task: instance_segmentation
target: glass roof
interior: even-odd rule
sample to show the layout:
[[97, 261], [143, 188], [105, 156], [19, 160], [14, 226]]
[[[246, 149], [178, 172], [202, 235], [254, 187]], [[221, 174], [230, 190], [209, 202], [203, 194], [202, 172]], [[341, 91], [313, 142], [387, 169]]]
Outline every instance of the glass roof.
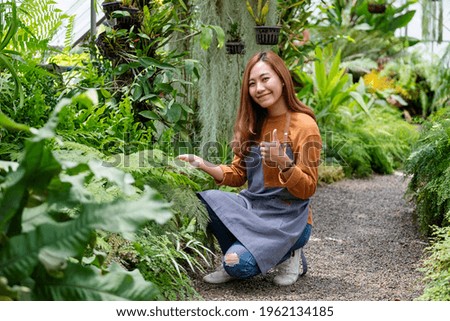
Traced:
[[[65, 13], [69, 15], [75, 15], [73, 40], [75, 44], [88, 33], [90, 29], [91, 9], [91, 2], [97, 3], [96, 15], [97, 25], [104, 19], [104, 14], [101, 6], [102, 0], [54, 0], [56, 7], [60, 9]], [[420, 2], [424, 0], [420, 0], [419, 2], [411, 6], [411, 9], [416, 10], [416, 13], [413, 19], [406, 29], [400, 30], [398, 35], [407, 35], [418, 39], [422, 39], [421, 30], [422, 7]], [[444, 48], [450, 41], [450, 27], [449, 23], [450, 19], [446, 19], [450, 16], [450, 6], [444, 6], [444, 43], [440, 45]], [[51, 42], [51, 46], [63, 47], [66, 30], [65, 26], [63, 26]], [[405, 0], [395, 0], [402, 4]], [[433, 51], [434, 51], [438, 48], [435, 47]], [[443, 0], [446, 2], [450, 0]]]
[[[66, 14], [70, 16], [74, 15], [75, 17], [73, 32], [74, 32], [73, 39], [75, 44], [90, 31], [91, 9], [91, 0], [55, 0], [55, 7], [61, 10]], [[66, 24], [60, 28], [60, 29], [56, 35], [52, 40], [51, 43], [52, 46], [60, 47], [64, 47], [64, 40], [66, 32]], [[96, 16], [97, 26], [104, 18], [104, 14], [101, 6], [102, 0], [96, 0], [97, 4]]]

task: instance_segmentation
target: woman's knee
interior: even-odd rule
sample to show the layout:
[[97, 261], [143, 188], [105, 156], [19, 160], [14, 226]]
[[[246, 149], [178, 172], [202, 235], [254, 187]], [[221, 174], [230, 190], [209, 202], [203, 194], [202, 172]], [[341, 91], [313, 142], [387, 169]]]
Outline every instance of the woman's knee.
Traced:
[[233, 245], [227, 252], [224, 257], [223, 264], [225, 271], [230, 275], [234, 277], [242, 279], [246, 279], [254, 276], [261, 273], [255, 259], [251, 253], [243, 247], [244, 251], [243, 249], [234, 247], [236, 249], [239, 251], [234, 251], [233, 252]]

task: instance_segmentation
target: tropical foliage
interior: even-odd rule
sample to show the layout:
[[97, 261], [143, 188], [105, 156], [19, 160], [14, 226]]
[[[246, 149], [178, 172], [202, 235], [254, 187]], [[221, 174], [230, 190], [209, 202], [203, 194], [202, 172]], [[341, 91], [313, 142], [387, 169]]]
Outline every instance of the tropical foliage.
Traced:
[[[106, 168], [94, 160], [83, 163], [61, 161], [49, 150], [49, 142], [54, 136], [58, 113], [68, 101], [63, 100], [56, 108], [48, 123], [40, 130], [33, 130], [33, 136], [26, 142], [22, 159], [19, 163], [8, 163], [2, 170], [0, 189], [1, 191], [0, 204], [2, 211], [0, 218], [0, 226], [2, 237], [0, 255], [1, 292], [3, 299], [63, 300], [107, 300], [120, 299], [145, 300], [157, 298], [157, 289], [147, 283], [138, 272], [128, 272], [121, 269], [115, 264], [105, 269], [101, 264], [102, 254], [94, 251], [90, 258], [85, 256], [95, 237], [94, 233], [96, 229], [122, 234], [125, 238], [132, 238], [134, 232], [149, 220], [154, 220], [161, 224], [171, 217], [167, 203], [158, 200], [154, 193], [148, 188], [140, 197], [133, 200], [119, 199], [109, 202], [96, 202], [85, 185], [95, 182], [99, 184], [110, 184], [110, 189], [116, 189], [116, 193], [125, 197], [137, 196], [132, 177], [114, 168]], [[126, 291], [121, 288], [128, 283]]]
[[450, 272], [450, 227], [446, 227], [444, 228], [437, 228], [433, 233], [433, 238], [430, 245], [427, 249], [427, 255], [424, 261], [423, 266], [421, 269], [424, 273], [427, 284], [423, 294], [419, 298], [419, 300], [440, 301], [450, 301], [450, 290], [449, 286]]
[[417, 208], [417, 219], [422, 229], [426, 233], [430, 233], [434, 225], [441, 226], [446, 226], [450, 225], [450, 160], [448, 157], [450, 150], [450, 110], [447, 108], [439, 111], [430, 121], [423, 124], [424, 128], [418, 141], [406, 164], [406, 169], [409, 174], [413, 175], [409, 187], [410, 191], [416, 200]]
[[389, 107], [385, 101], [376, 99], [370, 92], [363, 82], [353, 83], [351, 75], [347, 73], [345, 69], [340, 67], [340, 52], [334, 54], [330, 45], [323, 50], [316, 46], [314, 69], [314, 78], [299, 69], [294, 70], [297, 81], [303, 87], [298, 96], [314, 109], [324, 142], [324, 156], [327, 163], [342, 165], [347, 175], [366, 176], [373, 172], [384, 173], [391, 173], [394, 168], [398, 168], [406, 158], [417, 134], [415, 128], [403, 121], [399, 112]]
[[[208, 216], [195, 192], [217, 187], [209, 176], [174, 159], [180, 153], [202, 154], [214, 163], [228, 163], [232, 156], [225, 133], [216, 141], [201, 145], [195, 137], [206, 132], [224, 132], [229, 123], [212, 121], [204, 113], [225, 114], [231, 120], [236, 108], [211, 107], [232, 91], [239, 91], [242, 60], [229, 58], [215, 70], [230, 19], [213, 15], [221, 6], [231, 12], [231, 3], [187, 0], [133, 1], [138, 13], [129, 27], [124, 24], [101, 26], [95, 42], [72, 48], [74, 19], [57, 10], [53, 0], [0, 2], [0, 300], [106, 300], [201, 299], [194, 289], [191, 276], [211, 266], [216, 246], [207, 231]], [[394, 31], [411, 22], [413, 0], [390, 4], [383, 15], [371, 15], [367, 9], [368, 1], [329, 0], [317, 4], [309, 0], [270, 1], [250, 0], [241, 2], [239, 10], [240, 35], [248, 40], [248, 27], [276, 18], [282, 28], [279, 43], [274, 49], [282, 56], [292, 73], [299, 98], [314, 109], [324, 142], [323, 161], [319, 169], [321, 182], [332, 183], [346, 176], [360, 177], [402, 169], [412, 176], [408, 191], [417, 204], [416, 219], [425, 234], [435, 236], [422, 266], [428, 285], [421, 300], [448, 300], [448, 228], [450, 221], [449, 127], [449, 76], [450, 46], [439, 64], [423, 59], [420, 52], [405, 51], [419, 40], [396, 36]], [[68, 25], [63, 48], [51, 48], [50, 41], [62, 23]], [[131, 17], [123, 9], [111, 14], [116, 18]], [[214, 82], [214, 93], [205, 91], [204, 84]], [[217, 80], [227, 73], [227, 85]]]

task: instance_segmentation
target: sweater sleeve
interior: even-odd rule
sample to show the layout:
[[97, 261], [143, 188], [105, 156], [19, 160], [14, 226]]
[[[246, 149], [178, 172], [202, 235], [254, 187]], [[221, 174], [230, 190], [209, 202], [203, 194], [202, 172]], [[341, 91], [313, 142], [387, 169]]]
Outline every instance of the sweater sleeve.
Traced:
[[282, 186], [286, 187], [291, 194], [302, 199], [307, 199], [315, 193], [318, 180], [318, 168], [320, 161], [322, 143], [319, 130], [315, 122], [312, 120], [303, 125], [300, 130], [295, 131], [291, 136], [291, 144], [294, 155], [295, 166], [286, 172], [283, 173], [279, 172], [279, 180]]
[[247, 180], [247, 174], [245, 164], [239, 156], [235, 155], [231, 165], [219, 165], [222, 171], [224, 176], [222, 181], [215, 181], [219, 185], [224, 185], [228, 186], [237, 187], [244, 185]]

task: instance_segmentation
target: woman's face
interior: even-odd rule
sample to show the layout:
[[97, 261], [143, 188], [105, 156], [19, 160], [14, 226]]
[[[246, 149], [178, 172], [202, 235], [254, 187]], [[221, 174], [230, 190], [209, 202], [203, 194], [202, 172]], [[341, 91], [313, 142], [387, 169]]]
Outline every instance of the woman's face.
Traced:
[[283, 87], [282, 81], [275, 71], [271, 67], [270, 65], [262, 61], [258, 61], [253, 67], [250, 72], [248, 85], [249, 87], [249, 94], [255, 102], [263, 108], [267, 108], [268, 110], [273, 111], [279, 107], [284, 108]]

